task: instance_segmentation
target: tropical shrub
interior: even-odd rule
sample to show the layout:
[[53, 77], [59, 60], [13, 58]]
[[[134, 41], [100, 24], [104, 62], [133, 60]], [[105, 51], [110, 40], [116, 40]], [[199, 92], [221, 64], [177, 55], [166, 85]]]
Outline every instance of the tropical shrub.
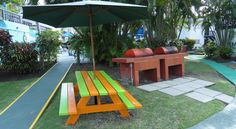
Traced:
[[182, 41], [180, 40], [175, 40], [171, 42], [170, 43], [171, 46], [176, 46], [179, 52], [181, 52], [183, 48], [184, 45]]
[[0, 30], [0, 56], [1, 64], [5, 64], [6, 61], [7, 63], [7, 59], [9, 55], [9, 54], [8, 52], [10, 48], [10, 44], [12, 43], [11, 35], [9, 34], [10, 33], [4, 30]]
[[56, 31], [48, 30], [44, 30], [46, 31], [42, 31], [39, 35], [36, 41], [37, 43], [38, 49], [40, 50], [38, 50], [41, 62], [44, 63], [44, 61], [49, 61], [47, 62], [54, 61], [55, 61], [57, 56], [58, 50], [59, 45], [60, 47], [61, 41], [59, 39], [60, 33]]
[[200, 48], [196, 48], [194, 51], [195, 54], [200, 55], [204, 55], [205, 51], [204, 53], [204, 48], [202, 47], [198, 47]]
[[193, 49], [195, 42], [195, 40], [191, 39], [187, 39], [189, 38], [185, 39], [181, 39], [179, 40], [183, 42], [183, 44], [187, 46], [187, 50], [190, 51]]
[[30, 73], [34, 72], [36, 68], [35, 66], [37, 62], [37, 52], [35, 49], [35, 44], [28, 44], [12, 43], [11, 35], [6, 31], [4, 30], [0, 30], [0, 57], [2, 66], [1, 67], [4, 71], [17, 73], [19, 74], [23, 74]]
[[89, 37], [87, 36], [84, 37], [78, 34], [77, 34], [73, 35], [73, 36], [69, 38], [68, 43], [70, 46], [70, 48], [68, 48], [74, 50], [77, 58], [77, 63], [80, 63], [80, 55], [82, 54], [88, 57], [90, 54], [89, 55], [90, 51], [90, 48]]
[[231, 57], [233, 53], [233, 49], [231, 47], [221, 46], [219, 49], [219, 53], [220, 57], [224, 59], [228, 59], [231, 58]]
[[[113, 24], [107, 24], [99, 26], [97, 26], [93, 28], [94, 46], [95, 59], [97, 63], [102, 63], [110, 65], [108, 66], [113, 66], [112, 59], [112, 58], [121, 57], [125, 51], [131, 48], [135, 48], [140, 45], [136, 45], [134, 42], [133, 36], [128, 37], [128, 33], [124, 33], [126, 31], [122, 31], [123, 33], [120, 32], [122, 29], [118, 27], [122, 27], [122, 24], [119, 24], [115, 23]], [[91, 51], [90, 38], [89, 32], [88, 28], [75, 28], [79, 34], [79, 36], [73, 38], [75, 38], [76, 39], [71, 38], [70, 43], [71, 41], [75, 43], [75, 45], [71, 44], [72, 49], [76, 50], [78, 55], [78, 52], [85, 52], [86, 55], [90, 56]]]
[[211, 58], [215, 55], [213, 54], [216, 54], [217, 48], [217, 46], [215, 42], [210, 41], [204, 44], [205, 55], [206, 54], [209, 58]]
[[35, 44], [12, 43], [8, 52], [10, 54], [7, 56], [3, 57], [5, 61], [3, 64], [3, 68], [8, 71], [20, 74], [32, 73], [36, 71], [37, 57], [38, 57], [37, 52], [35, 49]]
[[2, 30], [0, 28], [0, 46], [5, 46], [9, 45], [12, 41], [11, 36], [8, 31]]

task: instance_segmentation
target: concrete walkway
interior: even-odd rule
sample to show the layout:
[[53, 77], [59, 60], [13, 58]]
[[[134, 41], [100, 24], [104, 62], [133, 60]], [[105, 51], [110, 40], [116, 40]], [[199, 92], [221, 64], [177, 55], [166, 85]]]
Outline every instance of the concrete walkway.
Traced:
[[33, 124], [35, 124], [37, 120], [43, 112], [52, 97], [56, 90], [60, 85], [61, 82], [64, 78], [73, 62], [72, 60], [66, 61], [62, 60], [58, 63], [47, 73], [37, 82], [22, 96], [9, 108], [0, 116], [0, 129], [26, 129], [31, 128]]
[[[233, 101], [228, 105], [224, 108], [224, 110], [218, 113], [217, 113], [203, 121], [194, 126], [188, 129], [236, 129], [236, 96]], [[204, 63], [209, 65], [224, 76], [226, 78], [235, 85], [236, 83], [236, 71], [230, 68], [218, 63], [204, 59], [200, 56], [191, 56], [193, 55], [189, 56], [188, 55], [187, 59], [199, 60]]]
[[230, 104], [226, 106], [224, 110], [210, 117], [194, 126], [188, 129], [236, 129], [236, 100], [234, 97], [234, 99]]

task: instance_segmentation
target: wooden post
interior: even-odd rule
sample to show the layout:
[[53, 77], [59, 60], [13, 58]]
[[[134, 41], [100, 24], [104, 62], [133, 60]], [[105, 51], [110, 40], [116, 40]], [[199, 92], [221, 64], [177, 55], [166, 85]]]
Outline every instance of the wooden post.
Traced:
[[90, 30], [90, 34], [91, 46], [92, 52], [91, 50], [92, 54], [92, 61], [93, 65], [94, 79], [96, 79], [95, 72], [96, 71], [95, 62], [94, 47], [93, 32], [92, 26], [94, 25], [92, 25], [93, 23], [92, 19], [93, 21], [92, 16], [93, 18], [92, 14], [93, 16], [92, 11], [92, 9], [90, 8], [89, 18], [91, 19], [89, 19], [90, 25], [89, 24]]

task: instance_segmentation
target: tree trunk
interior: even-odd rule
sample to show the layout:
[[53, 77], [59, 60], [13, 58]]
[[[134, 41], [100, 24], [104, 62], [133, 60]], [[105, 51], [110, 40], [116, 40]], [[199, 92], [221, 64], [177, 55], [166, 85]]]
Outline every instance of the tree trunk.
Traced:
[[179, 41], [180, 35], [181, 35], [184, 24], [186, 17], [187, 16], [184, 16], [181, 26], [178, 36], [177, 40], [178, 39]]

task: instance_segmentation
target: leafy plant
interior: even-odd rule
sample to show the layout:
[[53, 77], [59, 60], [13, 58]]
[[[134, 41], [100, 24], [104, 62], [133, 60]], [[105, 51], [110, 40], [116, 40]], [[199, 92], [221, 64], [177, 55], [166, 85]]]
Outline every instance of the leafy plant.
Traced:
[[3, 67], [6, 71], [10, 71], [15, 73], [22, 74], [30, 73], [35, 72], [37, 68], [36, 69], [37, 59], [38, 55], [36, 50], [35, 49], [35, 44], [12, 43], [8, 52], [9, 53], [8, 56], [4, 57], [6, 61], [3, 63]]
[[6, 61], [7, 63], [7, 59], [9, 55], [9, 54], [8, 52], [10, 48], [10, 44], [12, 43], [11, 35], [9, 34], [10, 33], [4, 30], [0, 30], [0, 55], [1, 63], [4, 64], [5, 64]]
[[179, 52], [181, 52], [183, 48], [184, 44], [181, 40], [175, 40], [171, 42], [170, 43], [171, 46], [176, 46]]
[[230, 59], [233, 53], [233, 49], [231, 47], [221, 46], [219, 49], [219, 54], [221, 58], [226, 59]]
[[68, 49], [71, 49], [75, 51], [77, 59], [77, 63], [80, 63], [80, 55], [82, 54], [88, 57], [89, 57], [90, 53], [89, 55], [90, 47], [89, 39], [88, 35], [82, 35], [77, 34], [73, 35], [73, 36], [69, 38], [68, 43], [70, 44], [70, 48]]
[[[198, 13], [200, 8], [202, 4], [201, 1], [197, 0], [153, 0], [148, 0], [148, 2], [149, 20], [145, 21], [145, 26], [147, 27], [147, 31], [145, 35], [146, 39], [149, 43], [149, 47], [155, 48], [161, 45], [165, 46], [167, 42], [172, 41], [179, 38], [183, 28], [183, 26], [190, 25], [190, 23], [195, 22], [197, 17], [196, 18], [195, 13]], [[179, 35], [177, 35], [178, 30], [179, 31]]]
[[195, 43], [195, 40], [191, 39], [187, 39], [189, 38], [185, 39], [180, 39], [180, 41], [182, 41], [184, 45], [187, 45], [187, 50], [191, 51], [192, 50]]
[[[138, 46], [134, 44], [134, 40], [133, 38], [128, 36], [128, 32], [127, 34], [125, 30], [122, 34], [121, 31], [126, 29], [126, 26], [131, 26], [133, 25], [125, 24], [114, 23], [112, 24], [107, 24], [94, 27], [93, 26], [94, 36], [94, 45], [95, 59], [97, 63], [103, 63], [107, 64], [111, 67], [113, 65], [112, 60], [112, 58], [119, 57], [121, 57], [126, 50], [128, 49], [137, 47]], [[74, 47], [76, 50], [76, 46], [78, 49], [75, 51], [80, 52], [86, 51], [84, 52], [89, 55], [91, 51], [90, 38], [89, 32], [88, 28], [80, 28], [75, 28], [75, 30], [80, 34], [69, 41], [75, 42], [71, 44], [73, 49]], [[76, 45], [80, 45], [80, 48], [77, 46]], [[73, 44], [75, 43], [75, 48], [74, 46]], [[79, 44], [76, 44], [77, 41]]]
[[210, 41], [210, 42], [205, 43], [204, 45], [204, 49], [207, 56], [211, 58], [215, 55], [217, 50], [217, 46], [215, 42]]
[[5, 46], [9, 45], [12, 41], [11, 37], [12, 37], [9, 33], [8, 31], [2, 30], [0, 28], [0, 46], [4, 47]]
[[37, 41], [37, 47], [38, 45], [40, 59], [43, 64], [44, 67], [44, 61], [49, 61], [47, 62], [54, 61], [55, 61], [57, 56], [58, 50], [59, 45], [60, 47], [61, 41], [59, 39], [60, 33], [56, 31], [48, 30], [44, 30], [46, 31], [42, 31], [37, 38], [36, 43]]
[[200, 47], [194, 50], [194, 52], [195, 54], [200, 55], [204, 55], [205, 52], [203, 47]]
[[38, 58], [37, 52], [35, 49], [35, 44], [28, 44], [12, 43], [11, 35], [6, 31], [4, 30], [0, 30], [0, 57], [2, 65], [3, 70], [13, 72], [19, 74], [33, 73], [36, 69], [35, 64], [36, 66], [37, 60], [37, 56]]
[[231, 47], [232, 40], [234, 35], [234, 31], [233, 29], [235, 24], [234, 24], [236, 19], [235, 14], [235, 2], [234, 2], [230, 0], [211, 0], [209, 1], [205, 1], [205, 6], [202, 11], [202, 15], [203, 19], [202, 25], [206, 35], [210, 35], [209, 34], [210, 31], [214, 32], [216, 40], [216, 42], [218, 45]]

